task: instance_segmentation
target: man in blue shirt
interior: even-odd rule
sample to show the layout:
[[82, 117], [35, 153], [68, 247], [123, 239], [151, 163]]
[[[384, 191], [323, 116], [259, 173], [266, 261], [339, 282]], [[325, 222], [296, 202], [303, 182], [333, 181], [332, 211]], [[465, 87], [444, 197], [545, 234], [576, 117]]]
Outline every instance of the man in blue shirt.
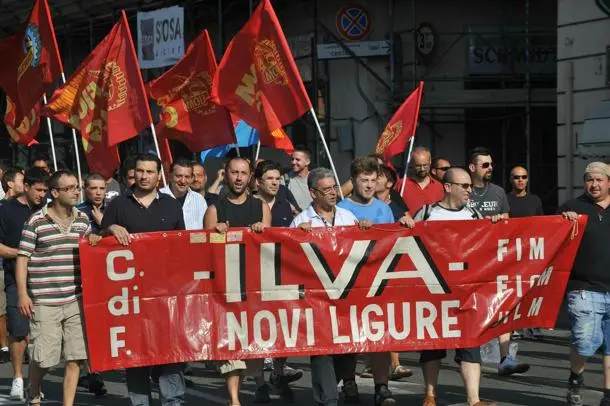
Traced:
[[[358, 157], [352, 163], [350, 169], [353, 191], [351, 196], [336, 205], [353, 213], [360, 223], [381, 224], [394, 223], [396, 220], [389, 206], [375, 197], [380, 168], [376, 159], [372, 157]], [[375, 406], [395, 405], [395, 401], [388, 387], [390, 360], [390, 353], [373, 353], [371, 357], [371, 361], [375, 386]], [[343, 390], [347, 403], [355, 402], [359, 396], [355, 380], [356, 357], [352, 354], [335, 355], [335, 369], [338, 380], [343, 379]]]

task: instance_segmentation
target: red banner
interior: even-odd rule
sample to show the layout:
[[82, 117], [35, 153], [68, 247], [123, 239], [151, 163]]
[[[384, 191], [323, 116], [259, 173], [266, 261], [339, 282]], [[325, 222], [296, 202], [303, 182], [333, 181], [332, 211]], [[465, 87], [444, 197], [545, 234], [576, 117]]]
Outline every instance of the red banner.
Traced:
[[113, 238], [107, 238], [94, 248], [82, 242], [81, 256], [86, 326], [92, 369], [100, 370], [208, 359], [241, 359], [316, 354], [414, 350], [478, 346], [505, 332], [528, 327], [553, 327], [587, 218], [580, 219], [577, 229], [570, 221], [556, 216], [510, 220], [493, 225], [487, 220], [419, 223], [413, 231], [394, 225], [377, 226], [365, 232], [355, 227], [316, 230], [309, 234], [298, 229], [269, 229], [260, 235], [244, 229], [233, 229], [223, 235], [201, 230], [137, 235], [129, 247], [117, 246]]

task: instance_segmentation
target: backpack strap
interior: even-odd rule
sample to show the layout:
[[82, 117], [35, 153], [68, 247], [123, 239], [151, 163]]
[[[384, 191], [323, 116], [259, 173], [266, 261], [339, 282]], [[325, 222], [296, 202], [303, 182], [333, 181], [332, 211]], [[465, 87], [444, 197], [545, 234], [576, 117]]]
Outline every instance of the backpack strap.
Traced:
[[427, 204], [423, 206], [423, 221], [425, 221], [429, 219], [431, 213], [432, 205]]

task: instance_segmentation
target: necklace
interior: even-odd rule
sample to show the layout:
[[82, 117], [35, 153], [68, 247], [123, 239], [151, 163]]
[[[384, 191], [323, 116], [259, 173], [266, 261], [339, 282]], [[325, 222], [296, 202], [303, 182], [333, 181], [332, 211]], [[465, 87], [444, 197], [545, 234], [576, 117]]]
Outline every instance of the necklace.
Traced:
[[481, 193], [477, 192], [477, 190], [478, 188], [473, 187], [472, 190], [472, 194], [476, 197], [480, 197], [484, 196], [487, 192], [489, 185], [490, 184], [486, 184]]

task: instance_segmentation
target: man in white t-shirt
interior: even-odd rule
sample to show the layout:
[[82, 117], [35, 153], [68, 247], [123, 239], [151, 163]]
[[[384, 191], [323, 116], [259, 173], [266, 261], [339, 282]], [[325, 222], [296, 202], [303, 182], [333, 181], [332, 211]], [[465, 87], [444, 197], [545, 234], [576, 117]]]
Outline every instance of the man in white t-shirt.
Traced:
[[[438, 203], [423, 206], [414, 217], [414, 221], [443, 220], [470, 220], [483, 218], [482, 214], [467, 205], [472, 192], [472, 183], [470, 175], [465, 170], [458, 168], [450, 168], [446, 173], [443, 180], [444, 198]], [[492, 406], [496, 403], [479, 400], [479, 386], [481, 371], [481, 361], [480, 348], [455, 349], [455, 360], [459, 365], [466, 389], [468, 406]], [[422, 406], [436, 406], [436, 389], [441, 362], [446, 355], [446, 350], [430, 350], [421, 352], [420, 360], [424, 375], [426, 396]]]
[[[292, 221], [290, 227], [301, 229], [308, 232], [315, 227], [322, 227], [347, 226], [359, 224], [357, 218], [349, 211], [336, 206], [339, 187], [336, 183], [333, 172], [325, 168], [317, 168], [309, 172], [307, 179], [308, 188], [312, 201], [310, 205], [303, 207], [303, 211]], [[330, 355], [311, 356], [312, 387], [315, 406], [337, 406], [338, 402], [337, 383], [333, 359]], [[367, 228], [372, 224], [367, 221], [360, 224], [361, 228]]]

